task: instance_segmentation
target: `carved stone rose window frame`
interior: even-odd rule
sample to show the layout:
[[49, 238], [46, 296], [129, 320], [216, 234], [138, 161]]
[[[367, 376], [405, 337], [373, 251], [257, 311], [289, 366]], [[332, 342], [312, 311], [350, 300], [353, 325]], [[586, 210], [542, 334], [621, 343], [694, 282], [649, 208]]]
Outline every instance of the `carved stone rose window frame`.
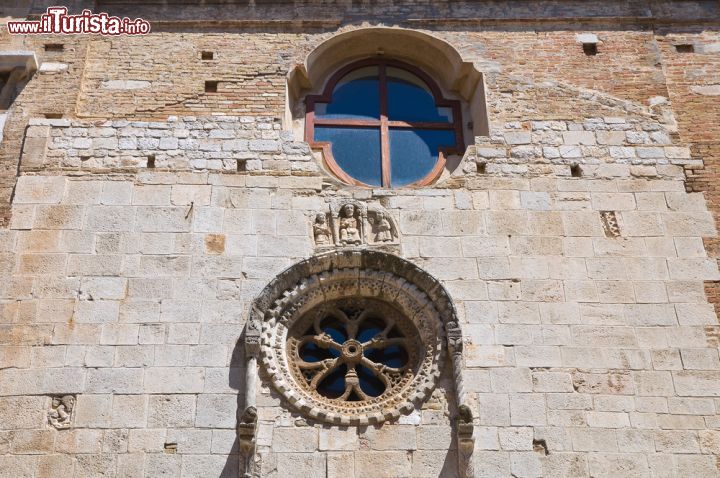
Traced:
[[[456, 398], [459, 404], [466, 400], [462, 385], [462, 340], [455, 310], [445, 289], [437, 280], [415, 265], [395, 255], [375, 250], [339, 249], [317, 255], [291, 266], [272, 280], [254, 301], [245, 332], [246, 349], [251, 353], [249, 360], [256, 356], [263, 376], [283, 397], [291, 407], [317, 420], [341, 426], [375, 424], [410, 413], [428, 399], [438, 381], [446, 358], [451, 358]], [[375, 329], [358, 338], [335, 336], [333, 345], [314, 330], [315, 315], [321, 310], [321, 315], [338, 306], [345, 309], [347, 326], [362, 329], [363, 311], [372, 310], [369, 318], [375, 321]], [[313, 382], [317, 370], [303, 371], [304, 360], [298, 360], [297, 346], [301, 340], [324, 341], [320, 369], [340, 363], [346, 365], [334, 394], [317, 388], [322, 377]], [[352, 389], [356, 382], [350, 367], [364, 365], [366, 379], [370, 375], [384, 384], [376, 390], [365, 390], [367, 397], [359, 395], [342, 397], [348, 386]], [[370, 350], [387, 338], [393, 338], [405, 354], [399, 362], [392, 362], [393, 355]], [[356, 367], [359, 379], [363, 371]]]
[[[389, 272], [356, 268], [342, 268], [311, 275], [284, 292], [269, 313], [269, 319], [263, 323], [260, 345], [261, 360], [275, 388], [297, 409], [318, 420], [340, 425], [364, 425], [381, 423], [411, 412], [430, 396], [439, 378], [444, 356], [444, 333], [439, 313], [428, 296], [406, 280]], [[394, 339], [402, 340], [408, 358], [403, 367], [390, 367], [372, 360], [366, 353], [386, 339], [381, 332], [362, 342], [349, 336], [341, 345], [321, 332], [314, 335], [305, 334], [318, 312], [332, 313], [347, 307], [358, 310], [356, 317], [346, 319], [349, 328], [362, 326], [363, 314], [383, 309], [381, 316], [404, 332]], [[297, 352], [300, 342], [312, 340], [323, 348], [337, 350], [337, 356], [313, 363], [304, 361]], [[318, 387], [326, 376], [343, 366], [343, 393], [338, 397], [328, 397]], [[359, 369], [368, 371], [385, 386], [378, 396], [367, 395], [360, 384]]]
[[[390, 304], [373, 298], [350, 298], [327, 302], [318, 306], [296, 321], [288, 333], [286, 348], [289, 365], [298, 385], [314, 397], [335, 402], [378, 402], [400, 390], [410, 381], [417, 370], [425, 347], [416, 327]], [[347, 407], [360, 404], [346, 403]]]

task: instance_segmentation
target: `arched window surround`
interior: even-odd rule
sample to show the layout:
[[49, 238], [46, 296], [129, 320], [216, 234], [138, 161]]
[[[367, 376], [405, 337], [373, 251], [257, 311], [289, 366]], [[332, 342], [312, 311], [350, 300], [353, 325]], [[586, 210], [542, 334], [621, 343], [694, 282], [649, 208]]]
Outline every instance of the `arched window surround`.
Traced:
[[[390, 127], [397, 128], [416, 128], [454, 130], [456, 143], [451, 147], [444, 148], [439, 152], [437, 161], [432, 170], [423, 178], [404, 187], [419, 187], [428, 185], [435, 181], [442, 173], [446, 163], [444, 154], [463, 154], [464, 148], [462, 110], [460, 101], [446, 98], [432, 77], [416, 66], [396, 59], [376, 58], [369, 58], [353, 62], [337, 70], [328, 80], [322, 93], [318, 95], [310, 95], [306, 96], [305, 139], [312, 148], [322, 150], [325, 162], [329, 170], [342, 181], [348, 184], [364, 187], [373, 187], [350, 176], [342, 169], [333, 156], [331, 142], [314, 142], [315, 126], [375, 127], [380, 129], [381, 143], [382, 187], [391, 188], [389, 132]], [[380, 96], [381, 108], [379, 120], [335, 119], [320, 119], [315, 117], [315, 103], [331, 103], [335, 86], [350, 72], [367, 66], [377, 66], [379, 70]], [[453, 117], [452, 123], [415, 122], [395, 121], [388, 119], [387, 110], [387, 88], [385, 71], [389, 67], [394, 67], [410, 72], [422, 80], [430, 91], [437, 107], [447, 107], [451, 109]]]

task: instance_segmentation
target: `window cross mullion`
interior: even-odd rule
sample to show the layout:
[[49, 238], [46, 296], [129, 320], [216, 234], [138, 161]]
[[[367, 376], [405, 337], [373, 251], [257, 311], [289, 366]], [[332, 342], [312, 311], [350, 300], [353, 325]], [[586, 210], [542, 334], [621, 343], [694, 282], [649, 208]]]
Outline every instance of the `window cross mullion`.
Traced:
[[[322, 95], [307, 96], [306, 136], [314, 148], [323, 148], [324, 158], [331, 172], [346, 183], [368, 187], [419, 186], [428, 184], [437, 178], [445, 165], [445, 157], [437, 152], [439, 148], [444, 154], [460, 154], [462, 150], [462, 121], [459, 101], [445, 99], [438, 87], [423, 71], [398, 61], [376, 58], [357, 62], [340, 70], [329, 80]], [[340, 99], [334, 110], [327, 105], [320, 118], [314, 115], [315, 103], [332, 104], [337, 90]], [[360, 73], [341, 84], [344, 77], [355, 70]], [[368, 82], [373, 82], [375, 88], [367, 89]], [[359, 71], [374, 66], [374, 71]], [[430, 107], [430, 100], [434, 102], [435, 112]], [[389, 119], [391, 107], [394, 119]], [[374, 101], [366, 103], [371, 96]]]
[[389, 129], [387, 113], [387, 88], [386, 65], [382, 62], [379, 66], [380, 109], [381, 137], [381, 160], [382, 182], [382, 187], [389, 188], [391, 185], [391, 170], [390, 157], [389, 134]]

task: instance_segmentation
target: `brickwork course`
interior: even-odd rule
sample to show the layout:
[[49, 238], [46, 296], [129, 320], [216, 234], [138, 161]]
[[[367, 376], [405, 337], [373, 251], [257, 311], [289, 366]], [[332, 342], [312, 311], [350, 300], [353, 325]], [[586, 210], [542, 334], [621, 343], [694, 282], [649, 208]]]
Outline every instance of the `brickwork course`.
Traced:
[[[367, 2], [313, 1], [137, 2], [129, 0], [70, 1], [67, 8], [146, 18], [154, 30], [147, 36], [11, 35], [0, 25], [0, 60], [11, 51], [34, 52], [39, 67], [8, 109], [0, 149], [0, 469], [0, 477], [90, 476], [267, 477], [716, 477], [720, 476], [720, 282], [717, 222], [720, 215], [720, 11], [717, 1], [385, 1]], [[320, 422], [289, 404], [260, 365], [257, 390], [250, 386], [244, 330], [256, 299], [286, 269], [321, 252], [313, 233], [314, 218], [347, 200], [388, 212], [398, 238], [384, 248], [427, 272], [445, 288], [456, 311], [463, 347], [459, 371], [446, 359], [436, 388], [417, 409], [380, 425], [340, 426]], [[327, 52], [330, 74], [349, 60], [340, 49], [324, 48], [341, 35], [374, 36], [381, 26], [409, 45], [421, 38], [458, 56], [464, 66], [451, 82], [479, 72], [486, 119], [463, 98], [466, 148], [458, 165], [430, 186], [389, 190], [351, 187], [336, 180], [303, 138], [302, 94], [319, 93], [319, 84], [292, 97], [303, 65]], [[472, 451], [467, 455], [458, 440], [458, 376], [472, 417]], [[0, 6], [1, 22], [42, 14], [48, 3], [11, 1]], [[252, 451], [243, 448], [238, 420], [249, 402], [258, 410]], [[422, 61], [423, 53], [409, 48], [405, 61]], [[442, 75], [455, 67], [449, 62], [428, 73]], [[206, 81], [217, 82], [217, 91], [205, 92]]]

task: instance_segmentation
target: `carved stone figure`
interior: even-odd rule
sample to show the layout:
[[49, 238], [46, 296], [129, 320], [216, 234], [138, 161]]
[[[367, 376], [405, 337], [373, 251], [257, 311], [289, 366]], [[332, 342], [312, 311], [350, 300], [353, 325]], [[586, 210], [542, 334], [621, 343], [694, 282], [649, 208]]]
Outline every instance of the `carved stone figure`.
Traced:
[[325, 214], [321, 213], [316, 215], [315, 222], [313, 226], [313, 230], [315, 242], [317, 246], [328, 245], [332, 244], [331, 236], [332, 238], [332, 232], [330, 228], [327, 223], [327, 219]]
[[48, 413], [48, 418], [50, 422], [55, 428], [62, 429], [70, 427], [71, 417], [75, 402], [75, 397], [71, 395], [66, 395], [62, 397], [54, 397], [52, 400], [52, 404], [51, 409]]
[[446, 325], [446, 335], [451, 355], [461, 354], [463, 349], [462, 335], [461, 330], [457, 322], [453, 321], [449, 321]]
[[469, 406], [465, 404], [461, 404], [458, 408], [458, 415], [456, 420], [457, 426], [457, 433], [458, 443], [460, 476], [463, 478], [475, 477], [472, 455], [474, 448], [474, 444], [475, 440], [473, 436], [473, 417], [472, 412]]
[[389, 242], [393, 241], [393, 237], [392, 230], [390, 223], [387, 218], [382, 212], [377, 212], [377, 233], [375, 239], [378, 242]]
[[253, 470], [254, 464], [253, 457], [253, 453], [255, 446], [255, 434], [257, 422], [257, 410], [255, 406], [248, 406], [238, 420], [237, 431], [240, 448], [244, 456], [240, 459], [243, 459], [245, 471], [242, 476], [247, 477], [253, 476]]
[[334, 198], [329, 205], [329, 213], [322, 212], [315, 214], [312, 223], [315, 246], [319, 248], [334, 246], [385, 246], [399, 244], [399, 233], [398, 228], [392, 217], [382, 206], [375, 204], [368, 205], [363, 202], [346, 198]]
[[346, 204], [341, 208], [339, 227], [340, 242], [344, 245], [358, 245], [362, 243], [359, 221], [356, 215], [356, 207], [352, 204]]

